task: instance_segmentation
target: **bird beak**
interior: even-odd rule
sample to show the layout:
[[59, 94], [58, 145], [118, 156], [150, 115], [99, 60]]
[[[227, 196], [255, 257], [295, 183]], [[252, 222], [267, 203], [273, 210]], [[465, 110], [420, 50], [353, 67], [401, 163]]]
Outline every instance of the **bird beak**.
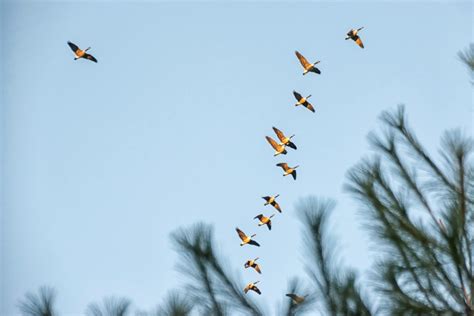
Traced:
[[84, 50], [87, 51], [91, 49], [91, 47], [88, 47], [88, 48]]
[[293, 168], [294, 169], [295, 169], [299, 167], [299, 165], [298, 165]]
[[358, 31], [362, 30], [364, 27], [362, 27], [358, 29]]
[[255, 237], [256, 235], [257, 234], [253, 234], [252, 236], [251, 234], [251, 238]]
[[309, 95], [305, 98], [308, 99], [313, 95]]
[[256, 282], [253, 283], [255, 284], [260, 283], [258, 282], [260, 281], [256, 281]]
[[317, 61], [313, 64], [319, 64], [320, 62], [321, 61]]
[[260, 258], [258, 257], [253, 260], [256, 261]]
[[279, 197], [279, 195], [278, 193], [275, 197], [275, 198]]

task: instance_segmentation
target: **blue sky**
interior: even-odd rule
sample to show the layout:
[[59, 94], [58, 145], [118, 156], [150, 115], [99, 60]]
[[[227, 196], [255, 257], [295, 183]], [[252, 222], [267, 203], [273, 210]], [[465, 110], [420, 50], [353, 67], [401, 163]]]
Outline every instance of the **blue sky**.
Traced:
[[[128, 295], [141, 309], [152, 309], [168, 291], [186, 281], [174, 269], [177, 259], [168, 236], [174, 229], [200, 221], [214, 224], [222, 255], [242, 277], [243, 282], [256, 279], [253, 271], [241, 271], [245, 259], [259, 255], [264, 273], [261, 277], [262, 302], [271, 310], [286, 289], [288, 277], [303, 274], [300, 226], [292, 210], [299, 198], [312, 194], [337, 199], [338, 203], [332, 218], [334, 234], [340, 237], [345, 263], [361, 269], [369, 268], [372, 253], [368, 253], [368, 237], [357, 218], [358, 204], [342, 190], [346, 171], [369, 151], [365, 136], [376, 127], [379, 113], [405, 102], [411, 124], [427, 147], [435, 152], [442, 131], [457, 126], [473, 134], [472, 88], [465, 68], [455, 55], [472, 41], [472, 2], [443, 3], [307, 2], [302, 3], [132, 2], [53, 2], [23, 1], [1, 3], [2, 134], [1, 281], [1, 315], [17, 315], [16, 304], [23, 294], [46, 284], [57, 288], [59, 310], [66, 315], [81, 314], [89, 303], [110, 295]], [[276, 159], [263, 136], [272, 135], [272, 125], [295, 137], [298, 150]], [[261, 196], [278, 192], [284, 213], [276, 216], [271, 233], [251, 219], [258, 213], [272, 211], [264, 208]], [[303, 75], [294, 53], [295, 48], [311, 59], [320, 59], [321, 76]], [[259, 249], [241, 248], [234, 227], [258, 233]], [[99, 62], [74, 61], [67, 40], [90, 49]], [[293, 89], [313, 96], [316, 114], [294, 106]], [[367, 48], [363, 50], [343, 38], [351, 27], [366, 26], [361, 35]], [[282, 161], [300, 165], [297, 182], [283, 176], [275, 164]]]

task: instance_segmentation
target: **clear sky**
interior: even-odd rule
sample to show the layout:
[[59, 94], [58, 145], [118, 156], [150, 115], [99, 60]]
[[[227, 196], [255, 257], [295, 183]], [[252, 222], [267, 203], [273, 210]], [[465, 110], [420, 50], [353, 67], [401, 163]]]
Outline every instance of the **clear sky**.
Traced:
[[[472, 2], [389, 2], [239, 3], [197, 2], [176, 3], [142, 2], [16, 1], [3, 3], [0, 9], [2, 86], [1, 107], [2, 140], [1, 271], [1, 315], [17, 315], [17, 299], [45, 284], [58, 289], [58, 309], [65, 315], [80, 315], [89, 303], [110, 295], [129, 296], [140, 309], [152, 309], [170, 289], [178, 287], [184, 280], [174, 268], [178, 260], [169, 240], [170, 231], [200, 221], [214, 224], [221, 253], [246, 282], [255, 280], [254, 271], [241, 271], [246, 258], [260, 256], [262, 267], [260, 298], [270, 308], [281, 299], [290, 276], [303, 274], [300, 225], [292, 209], [299, 198], [312, 194], [337, 199], [338, 203], [332, 218], [334, 235], [340, 236], [345, 264], [364, 269], [369, 267], [368, 237], [357, 219], [358, 204], [342, 190], [347, 170], [369, 151], [365, 136], [376, 127], [380, 112], [405, 102], [411, 124], [427, 147], [434, 152], [444, 129], [459, 127], [473, 133], [472, 89], [466, 69], [455, 55], [472, 41]], [[263, 137], [271, 134], [273, 125], [294, 136], [299, 150], [277, 159]], [[264, 210], [261, 196], [278, 192], [284, 213], [276, 216], [271, 233], [251, 219]], [[295, 48], [312, 60], [319, 59], [322, 74], [304, 76], [294, 54]], [[240, 248], [235, 225], [250, 233], [257, 232], [262, 248]], [[99, 62], [74, 61], [67, 40], [90, 49]], [[293, 89], [313, 96], [316, 114], [294, 106]], [[300, 165], [297, 181], [284, 177], [275, 164], [282, 161]], [[364, 51], [344, 38], [349, 28], [363, 26]]]

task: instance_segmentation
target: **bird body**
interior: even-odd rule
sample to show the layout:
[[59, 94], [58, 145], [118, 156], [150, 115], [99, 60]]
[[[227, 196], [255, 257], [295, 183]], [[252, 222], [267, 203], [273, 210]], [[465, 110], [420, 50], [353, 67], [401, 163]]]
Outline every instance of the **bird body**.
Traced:
[[313, 63], [309, 63], [307, 59], [300, 53], [297, 51], [295, 51], [295, 53], [302, 66], [304, 69], [303, 75], [305, 75], [309, 72], [313, 72], [317, 74], [321, 74], [320, 70], [316, 67], [314, 66], [319, 63], [321, 62], [319, 61], [317, 61]]
[[279, 144], [272, 138], [268, 136], [266, 136], [266, 139], [268, 142], [275, 150], [274, 156], [277, 156], [281, 154], [285, 154], [286, 156], [287, 152], [285, 146], [286, 145]]
[[296, 171], [295, 169], [299, 167], [298, 165], [294, 167], [289, 167], [287, 163], [279, 163], [275, 166], [281, 167], [284, 171], [283, 177], [291, 174], [294, 180], [296, 180]]
[[238, 228], [236, 228], [236, 230], [242, 242], [240, 245], [241, 246], [246, 245], [244, 244], [249, 244], [260, 247], [260, 244], [253, 240], [251, 239], [256, 236], [256, 234], [250, 235], [252, 236], [247, 236], [243, 231]]
[[295, 304], [299, 304], [303, 302], [304, 301], [306, 296], [302, 297], [304, 296], [299, 296], [293, 293], [288, 293], [290, 294], [286, 294], [286, 296], [290, 297]]
[[269, 205], [269, 204], [273, 206], [277, 211], [281, 213], [282, 211], [279, 205], [276, 201], [276, 198], [280, 195], [278, 194], [274, 196], [266, 196], [262, 197], [266, 202], [265, 201], [264, 206]]
[[297, 102], [295, 105], [296, 106], [302, 105], [314, 113], [315, 111], [315, 110], [311, 103], [309, 103], [308, 99], [312, 96], [310, 95], [306, 96], [308, 97], [304, 97], [299, 93], [295, 91], [293, 91], [293, 94]]
[[247, 260], [245, 264], [244, 265], [245, 268], [247, 268], [251, 267], [255, 269], [260, 275], [261, 273], [260, 265], [255, 262], [259, 259], [258, 257], [252, 260]]
[[73, 43], [69, 41], [67, 42], [72, 51], [74, 52], [75, 56], [74, 60], [76, 60], [82, 58], [90, 60], [96, 63], [97, 63], [97, 59], [93, 56], [87, 53], [87, 51], [92, 47], [89, 47], [84, 50], [80, 49], [78, 46]]
[[260, 222], [258, 225], [259, 226], [267, 225], [268, 229], [271, 230], [271, 218], [274, 217], [275, 214], [274, 214], [269, 217], [264, 216], [263, 214], [260, 214], [254, 217], [254, 219], [256, 219], [258, 218]]
[[261, 292], [256, 285], [256, 284], [260, 282], [259, 281], [255, 281], [257, 282], [249, 283], [244, 289], [244, 293], [246, 293], [250, 290], [251, 290], [259, 294], [260, 296]]
[[275, 133], [279, 139], [280, 141], [280, 145], [288, 146], [289, 147], [296, 150], [297, 149], [296, 145], [292, 142], [291, 143], [291, 138], [292, 138], [296, 135], [291, 135], [290, 137], [286, 137], [282, 131], [275, 127], [272, 127]]
[[355, 29], [351, 29], [347, 34], [346, 40], [351, 39], [356, 43], [359, 47], [364, 48], [363, 42], [362, 41], [358, 35], [358, 32], [364, 28], [365, 27], [360, 27], [362, 28]]

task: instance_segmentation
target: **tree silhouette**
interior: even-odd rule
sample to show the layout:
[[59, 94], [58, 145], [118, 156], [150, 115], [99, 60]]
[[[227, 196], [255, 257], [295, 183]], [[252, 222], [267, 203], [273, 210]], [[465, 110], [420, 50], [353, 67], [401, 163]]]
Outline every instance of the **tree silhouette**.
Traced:
[[40, 288], [37, 295], [32, 293], [27, 293], [23, 299], [18, 304], [21, 314], [25, 316], [52, 316], [56, 315], [54, 306], [55, 302], [55, 291], [50, 287], [44, 287], [46, 286]]

